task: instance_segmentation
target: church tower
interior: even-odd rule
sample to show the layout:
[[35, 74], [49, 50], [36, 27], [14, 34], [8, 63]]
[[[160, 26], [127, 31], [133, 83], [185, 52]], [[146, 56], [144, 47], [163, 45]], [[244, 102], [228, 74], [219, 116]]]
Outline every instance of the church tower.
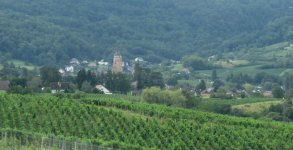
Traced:
[[113, 66], [112, 72], [115, 73], [123, 72], [122, 63], [122, 57], [120, 53], [118, 52], [117, 51], [114, 55]]

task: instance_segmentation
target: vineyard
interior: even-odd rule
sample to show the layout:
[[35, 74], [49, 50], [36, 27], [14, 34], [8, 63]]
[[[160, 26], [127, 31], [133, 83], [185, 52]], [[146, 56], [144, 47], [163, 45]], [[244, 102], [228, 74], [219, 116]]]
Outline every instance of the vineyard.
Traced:
[[[266, 122], [244, 118], [240, 118], [229, 116], [197, 111], [160, 105], [133, 102], [121, 101], [105, 98], [95, 99], [91, 98], [87, 98], [79, 100], [73, 99], [60, 99], [56, 97], [41, 97], [16, 95], [0, 94], [0, 114], [0, 123], [1, 127], [41, 133], [46, 134], [63, 135], [70, 139], [83, 139], [93, 144], [121, 149], [172, 149], [176, 150], [181, 149], [271, 149], [293, 149], [292, 135], [293, 126], [288, 125], [275, 122]], [[149, 118], [127, 116], [125, 112], [132, 112]]]

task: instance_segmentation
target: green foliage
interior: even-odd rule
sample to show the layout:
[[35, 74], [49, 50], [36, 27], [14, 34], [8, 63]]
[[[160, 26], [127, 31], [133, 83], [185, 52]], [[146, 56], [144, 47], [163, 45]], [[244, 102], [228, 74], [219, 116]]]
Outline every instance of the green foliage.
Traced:
[[27, 86], [27, 79], [23, 78], [14, 78], [10, 80], [10, 82], [9, 87], [14, 86], [18, 86], [18, 85], [24, 88]]
[[206, 84], [204, 80], [201, 80], [201, 81], [196, 87], [197, 90], [202, 91], [206, 90]]
[[61, 81], [62, 77], [58, 69], [53, 67], [45, 66], [40, 68], [39, 67], [42, 83], [42, 85], [47, 86], [49, 86], [50, 82], [57, 82]]
[[50, 87], [46, 87], [45, 89], [45, 93], [52, 93], [52, 91]]
[[86, 97], [86, 93], [82, 91], [76, 90], [78, 91], [74, 91], [76, 92], [72, 95], [72, 98], [77, 99], [85, 98]]
[[63, 92], [59, 91], [58, 91], [52, 95], [61, 99], [65, 97], [65, 94]]
[[97, 94], [104, 94], [104, 92], [96, 88], [93, 88], [92, 92], [90, 93]]
[[[292, 5], [292, 1], [233, 1], [228, 4], [220, 0], [212, 1], [193, 1], [189, 0], [179, 1], [158, 1], [154, 0], [134, 2], [130, 0], [124, 1], [115, 0], [111, 1], [75, 1], [67, 5], [65, 1], [49, 1], [23, 0], [15, 4], [8, 0], [2, 0], [0, 4], [2, 13], [7, 15], [0, 16], [0, 20], [3, 22], [2, 29], [11, 34], [1, 34], [0, 48], [3, 53], [0, 58], [2, 62], [7, 61], [8, 56], [39, 65], [51, 64], [49, 65], [65, 64], [73, 57], [80, 59], [86, 58], [99, 60], [103, 58], [107, 61], [112, 61], [113, 54], [119, 47], [124, 55], [124, 59], [128, 61], [139, 56], [146, 56], [144, 59], [151, 62], [161, 62], [162, 58], [169, 58], [179, 60], [183, 56], [195, 52], [199, 56], [203, 57], [215, 55], [218, 60], [226, 56], [221, 52], [232, 52], [253, 49], [257, 47], [273, 44], [282, 41], [289, 41], [292, 36], [292, 28], [291, 23], [292, 17], [284, 17], [291, 15], [291, 9], [287, 7]], [[153, 18], [152, 22], [142, 18]], [[252, 60], [259, 56], [253, 54]]]
[[275, 99], [276, 98], [283, 98], [284, 96], [283, 90], [280, 86], [276, 86], [273, 90], [272, 93]]
[[[34, 78], [30, 81], [27, 82], [27, 87], [29, 88], [34, 92], [41, 92], [41, 80], [37, 77]], [[46, 87], [49, 88], [51, 87]]]
[[92, 88], [89, 82], [88, 81], [84, 81], [82, 84], [81, 90], [86, 93], [91, 93], [92, 89]]
[[148, 87], [157, 86], [161, 88], [164, 88], [165, 84], [164, 85], [163, 74], [162, 76], [161, 72], [151, 71], [152, 70], [148, 68], [144, 68], [140, 66], [138, 65], [140, 64], [135, 64], [134, 71], [134, 81], [137, 81], [137, 90], [139, 90]]
[[10, 86], [10, 87], [6, 89], [6, 92], [9, 94], [20, 94], [25, 95], [29, 94], [32, 95], [33, 93], [34, 92], [30, 89], [26, 87], [27, 88], [24, 88], [18, 85], [19, 86]]
[[[202, 148], [209, 147], [210, 149], [221, 146], [224, 149], [232, 147], [246, 147], [254, 150], [256, 145], [266, 147], [270, 146], [273, 140], [276, 147], [281, 147], [285, 143], [292, 148], [291, 131], [293, 129], [291, 125], [269, 121], [269, 122], [217, 114], [186, 109], [170, 107], [161, 105], [142, 103], [135, 103], [131, 102], [114, 100], [106, 98], [92, 99], [82, 99], [79, 101], [72, 99], [61, 99], [54, 97], [45, 98], [41, 97], [14, 95], [9, 95], [4, 93], [0, 95], [1, 99], [0, 104], [1, 113], [0, 118], [0, 125], [9, 128], [15, 128], [21, 130], [31, 131], [49, 134], [64, 135], [68, 138], [76, 139], [81, 138], [98, 145], [108, 146], [117, 149], [155, 149], [158, 147], [161, 149], [191, 149], [196, 145], [197, 148]], [[224, 113], [229, 110], [229, 105], [222, 105], [221, 108]], [[145, 117], [130, 117], [125, 114], [134, 113]], [[249, 141], [256, 141], [255, 145]]]
[[160, 91], [162, 90], [158, 87], [150, 87], [152, 88], [147, 88], [143, 90], [142, 97], [142, 102], [146, 102], [152, 104], [161, 104], [169, 106], [185, 108], [186, 106], [186, 101], [185, 97], [181, 94], [181, 90], [174, 91], [166, 90]]

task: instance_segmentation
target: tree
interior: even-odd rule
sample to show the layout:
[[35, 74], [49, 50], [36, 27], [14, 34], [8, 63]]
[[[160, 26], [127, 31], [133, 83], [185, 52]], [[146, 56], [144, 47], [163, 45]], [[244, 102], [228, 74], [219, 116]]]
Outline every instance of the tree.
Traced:
[[163, 74], [162, 76], [161, 72], [151, 72], [150, 76], [149, 77], [149, 87], [153, 86], [157, 86], [161, 88], [164, 88], [165, 86], [163, 78]]
[[96, 88], [93, 88], [92, 93], [95, 94], [104, 94], [104, 92]]
[[176, 77], [173, 76], [170, 78], [169, 79], [167, 82], [168, 85], [170, 85], [174, 86], [178, 84], [178, 79], [177, 81]]
[[13, 62], [11, 60], [9, 67], [11, 68], [15, 68], [15, 66]]
[[49, 86], [50, 82], [57, 82], [61, 81], [62, 77], [58, 69], [57, 68], [45, 66], [46, 67], [42, 67], [39, 69], [40, 71], [42, 83], [42, 85], [47, 86]]
[[52, 93], [51, 88], [50, 87], [46, 87], [45, 89], [45, 93]]
[[63, 92], [59, 91], [58, 91], [52, 95], [61, 99], [65, 97], [65, 94]]
[[212, 76], [212, 80], [214, 81], [218, 79], [216, 70], [213, 69]]
[[266, 73], [264, 72], [260, 72], [256, 74], [254, 78], [254, 83], [256, 84], [260, 84], [262, 80], [266, 75]]
[[20, 94], [24, 95], [31, 94], [32, 96], [33, 93], [31, 89], [30, 91], [30, 89], [26, 87], [27, 88], [24, 88], [18, 85], [14, 85], [16, 86], [12, 86], [6, 89], [6, 92], [9, 94]]
[[87, 93], [91, 93], [92, 89], [91, 84], [90, 86], [90, 82], [86, 81], [84, 81], [82, 85], [82, 88], [81, 88], [83, 92]]
[[27, 84], [28, 88], [29, 88], [34, 92], [40, 92], [41, 90], [41, 79], [40, 79], [36, 77], [32, 79], [32, 81], [27, 82]]
[[24, 67], [22, 69], [22, 75], [23, 77], [27, 77], [28, 75], [28, 69]]
[[86, 93], [81, 91], [76, 90], [78, 91], [74, 92], [76, 93], [72, 95], [72, 98], [76, 99], [85, 98], [86, 97]]
[[83, 69], [79, 71], [76, 78], [76, 82], [79, 90], [80, 89], [81, 89], [83, 82], [87, 80], [87, 77], [85, 69]]
[[153, 103], [157, 103], [158, 105], [159, 101], [159, 94], [161, 90], [159, 87], [150, 87], [152, 88], [147, 88], [143, 90], [142, 97], [142, 102], [146, 102], [151, 104]]
[[285, 98], [291, 100], [293, 97], [293, 89], [289, 89], [291, 90], [287, 90], [285, 96]]
[[10, 82], [9, 86], [14, 86], [19, 85], [24, 88], [27, 86], [27, 79], [21, 78], [12, 78], [14, 79], [10, 80]]
[[280, 86], [276, 86], [273, 90], [272, 93], [275, 99], [276, 98], [283, 98], [284, 96], [283, 90]]
[[219, 88], [217, 91], [217, 97], [222, 98], [220, 99], [225, 99], [226, 97], [227, 90], [223, 88]]
[[196, 89], [202, 91], [206, 90], [206, 84], [204, 80], [199, 81], [201, 82], [196, 86]]

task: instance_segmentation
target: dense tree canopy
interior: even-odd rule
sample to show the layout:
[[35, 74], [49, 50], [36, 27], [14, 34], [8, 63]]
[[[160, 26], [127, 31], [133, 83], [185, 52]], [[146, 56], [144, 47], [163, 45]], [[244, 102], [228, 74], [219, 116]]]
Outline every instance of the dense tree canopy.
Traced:
[[107, 61], [112, 61], [112, 56], [118, 48], [122, 51], [125, 62], [138, 56], [144, 56], [145, 60], [153, 62], [161, 62], [162, 58], [166, 58], [180, 60], [183, 56], [193, 54], [202, 57], [209, 56], [224, 52], [241, 51], [264, 46], [284, 41], [290, 41], [293, 36], [292, 17], [285, 17], [292, 15], [293, 0], [236, 0], [227, 2], [219, 0], [182, 0], [178, 1], [164, 0], [150, 0], [146, 1], [140, 0], [86, 0], [60, 0], [56, 1], [48, 0], [24, 0], [20, 1], [0, 0], [0, 50], [3, 54], [0, 59], [4, 61], [10, 57], [39, 65], [55, 65], [68, 63], [70, 58], [99, 60], [103, 58]]

